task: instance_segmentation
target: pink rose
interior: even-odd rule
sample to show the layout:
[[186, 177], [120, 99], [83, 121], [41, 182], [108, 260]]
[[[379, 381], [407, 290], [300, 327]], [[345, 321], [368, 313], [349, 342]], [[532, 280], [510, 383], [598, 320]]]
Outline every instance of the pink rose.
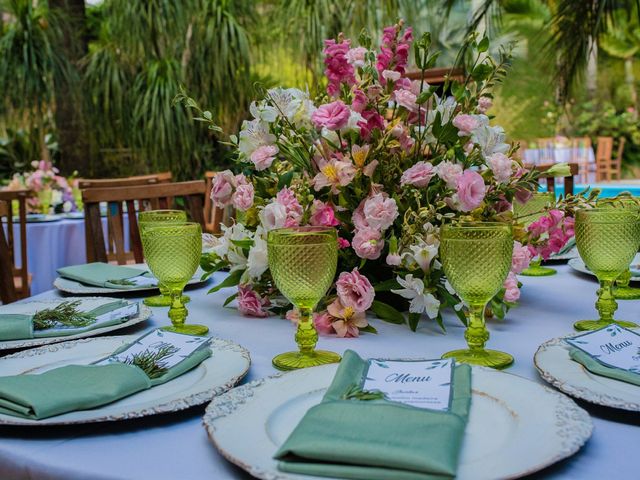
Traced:
[[235, 191], [232, 196], [232, 202], [234, 207], [239, 210], [245, 211], [252, 207], [254, 199], [254, 189], [253, 184], [249, 183], [239, 185]]
[[212, 182], [212, 188], [210, 196], [214, 206], [222, 208], [232, 204], [232, 196], [235, 184], [236, 184], [236, 178], [230, 170], [226, 170], [215, 175]]
[[486, 188], [482, 176], [475, 171], [467, 169], [458, 178], [456, 183], [458, 200], [460, 203], [460, 211], [470, 211], [480, 206], [484, 198], [486, 192]]
[[331, 205], [325, 203], [319, 200], [313, 200], [312, 214], [309, 220], [309, 224], [313, 226], [324, 226], [331, 227], [339, 225], [339, 221], [335, 218], [335, 214], [334, 210]]
[[350, 242], [346, 239], [341, 237], [338, 237], [338, 248], [340, 249], [344, 249], [349, 247], [350, 246]]
[[336, 288], [339, 299], [344, 306], [350, 307], [357, 311], [365, 311], [369, 309], [373, 302], [375, 294], [372, 286], [368, 279], [364, 276], [356, 268], [351, 272], [341, 272], [336, 283]]
[[287, 187], [285, 187], [279, 191], [276, 196], [276, 201], [285, 207], [288, 217], [298, 220], [302, 215], [303, 211], [302, 207], [298, 201], [295, 194], [292, 190]]
[[379, 258], [385, 243], [384, 239], [379, 231], [371, 228], [366, 228], [357, 231], [352, 240], [352, 245], [356, 254], [361, 258], [373, 260]]
[[437, 165], [436, 170], [437, 175], [445, 182], [449, 188], [456, 188], [458, 178], [459, 178], [463, 171], [463, 167], [459, 164], [448, 161], [444, 161]]
[[521, 243], [515, 240], [513, 250], [511, 271], [516, 274], [519, 274], [525, 269], [529, 266], [531, 259], [531, 255], [529, 249], [521, 244]]
[[394, 96], [395, 100], [397, 104], [405, 108], [411, 112], [415, 111], [419, 108], [416, 102], [417, 96], [409, 90], [402, 89], [395, 91]]
[[355, 89], [353, 93], [353, 98], [351, 106], [352, 110], [356, 112], [361, 113], [366, 107], [368, 103], [368, 99], [362, 90]]
[[470, 134], [481, 125], [476, 117], [472, 115], [464, 114], [458, 114], [453, 120], [453, 125], [459, 130], [458, 134], [460, 137], [472, 135]]
[[495, 153], [489, 157], [488, 162], [489, 167], [490, 167], [497, 182], [501, 183], [505, 183], [509, 181], [512, 175], [512, 171], [513, 161], [508, 157], [502, 153]]
[[477, 109], [479, 113], [484, 113], [491, 108], [493, 104], [491, 98], [483, 96], [479, 98], [478, 103], [478, 107]]
[[382, 193], [377, 193], [365, 201], [363, 209], [364, 216], [367, 223], [371, 228], [383, 231], [390, 227], [398, 215], [398, 209], [395, 200]]
[[266, 169], [270, 167], [279, 151], [278, 147], [274, 145], [264, 145], [259, 147], [251, 154], [250, 158], [251, 162], [255, 165], [257, 171], [261, 171]]
[[313, 112], [311, 118], [314, 124], [318, 128], [326, 127], [329, 130], [334, 131], [339, 130], [347, 125], [350, 115], [350, 109], [341, 101], [334, 101], [334, 102], [327, 104], [321, 106]]
[[262, 307], [270, 306], [270, 301], [267, 297], [262, 298], [248, 285], [238, 285], [238, 295], [237, 300], [240, 313], [247, 316], [258, 317], [264, 318], [270, 314]]
[[347, 62], [356, 68], [362, 68], [365, 64], [365, 57], [368, 50], [363, 47], [356, 47], [347, 51], [345, 55]]
[[422, 188], [427, 186], [432, 177], [435, 175], [436, 171], [432, 164], [424, 161], [420, 161], [405, 171], [402, 175], [400, 182], [403, 186], [407, 184]]

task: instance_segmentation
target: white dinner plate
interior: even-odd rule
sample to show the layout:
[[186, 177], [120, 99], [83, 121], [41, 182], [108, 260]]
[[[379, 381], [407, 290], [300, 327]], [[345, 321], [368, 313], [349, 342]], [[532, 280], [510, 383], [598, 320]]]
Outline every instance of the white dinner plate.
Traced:
[[[103, 327], [72, 335], [53, 337], [47, 337], [4, 341], [0, 341], [0, 350], [10, 350], [15, 349], [28, 348], [84, 338], [95, 336], [129, 327], [140, 323], [151, 317], [152, 311], [140, 302], [140, 309], [138, 315], [130, 318], [126, 321], [122, 323]], [[70, 301], [79, 300], [86, 300], [95, 297], [66, 297], [64, 300]], [[58, 304], [60, 299], [55, 300], [50, 300], [51, 303]], [[49, 300], [38, 300], [37, 303], [47, 302]]]
[[[472, 384], [472, 404], [458, 471], [458, 479], [514, 478], [533, 473], [575, 453], [590, 437], [593, 427], [589, 415], [569, 398], [555, 391], [515, 375], [474, 366]], [[321, 478], [284, 473], [277, 470], [277, 463], [272, 457], [309, 408], [320, 402], [336, 371], [337, 365], [329, 365], [280, 374], [235, 388], [213, 400], [206, 410], [204, 424], [212, 441], [225, 458], [261, 479], [280, 480]]]
[[[237, 384], [246, 374], [250, 365], [249, 352], [241, 346], [229, 341], [213, 337], [211, 342], [212, 356], [190, 371], [170, 381], [104, 406], [89, 410], [76, 411], [40, 420], [25, 419], [0, 413], [0, 424], [11, 425], [40, 426], [87, 423], [122, 420], [177, 411], [207, 402]], [[20, 352], [0, 359], [0, 376], [30, 373], [41, 373], [51, 369], [71, 364], [88, 364], [107, 356], [120, 347], [137, 339], [139, 335], [92, 338], [65, 342]]]
[[559, 337], [546, 342], [539, 347], [534, 357], [534, 363], [543, 379], [564, 392], [576, 398], [604, 406], [631, 411], [640, 411], [640, 386], [633, 385], [625, 382], [596, 375], [590, 372], [581, 364], [572, 360], [569, 355], [569, 346]]
[[[138, 288], [121, 289], [101, 287], [87, 285], [77, 281], [61, 277], [57, 277], [54, 281], [53, 286], [59, 290], [67, 293], [78, 294], [102, 294], [125, 293], [157, 290], [156, 286], [142, 286]], [[208, 280], [201, 280], [202, 275], [206, 272], [199, 267], [191, 280], [187, 281], [187, 285], [194, 285], [207, 282]], [[142, 270], [149, 270], [145, 264], [133, 264], [126, 267], [139, 268]]]
[[564, 253], [560, 253], [554, 254], [550, 256], [549, 260], [556, 261], [561, 261], [574, 259], [579, 257], [579, 253], [577, 249], [577, 247], [574, 247], [568, 251]]
[[[577, 271], [595, 277], [595, 275], [585, 264], [580, 257], [569, 260], [568, 265]], [[635, 257], [630, 266], [633, 274], [630, 280], [632, 282], [640, 282], [640, 252]]]

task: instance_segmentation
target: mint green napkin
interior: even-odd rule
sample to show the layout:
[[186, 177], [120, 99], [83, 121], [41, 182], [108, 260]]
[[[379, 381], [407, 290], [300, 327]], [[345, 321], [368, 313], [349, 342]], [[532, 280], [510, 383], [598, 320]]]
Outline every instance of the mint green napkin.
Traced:
[[115, 363], [104, 365], [69, 365], [51, 370], [41, 374], [29, 374], [0, 377], [0, 413], [28, 419], [42, 419], [73, 411], [90, 409], [110, 403], [171, 380], [194, 368], [213, 353], [209, 348], [200, 348], [159, 377], [151, 379], [138, 367], [122, 363]]
[[589, 371], [596, 375], [602, 376], [640, 386], [640, 374], [634, 373], [623, 369], [605, 366], [590, 356], [585, 352], [577, 348], [570, 348], [569, 352], [571, 359], [581, 364]]
[[300, 474], [368, 480], [419, 480], [449, 478], [455, 477], [471, 401], [471, 371], [468, 365], [459, 365], [454, 369], [451, 407], [449, 412], [422, 409], [385, 400], [343, 400], [342, 395], [354, 384], [359, 384], [368, 364], [354, 352], [347, 350], [332, 383], [320, 404], [311, 408], [274, 456], [280, 470]]
[[140, 276], [144, 276], [149, 278], [153, 278], [150, 273], [140, 269], [98, 262], [60, 268], [56, 271], [61, 277], [77, 281], [85, 284], [94, 286], [118, 289], [135, 289], [140, 287], [133, 285], [122, 285], [111, 281], [117, 281], [128, 280]]
[[[23, 339], [64, 336], [74, 335], [95, 329], [118, 324], [127, 321], [129, 317], [114, 319], [92, 324], [84, 327], [37, 330], [33, 330], [33, 315], [25, 314], [0, 314], [0, 341], [17, 340]], [[124, 307], [129, 303], [125, 300], [115, 300], [111, 302], [87, 311], [97, 317], [109, 312]]]

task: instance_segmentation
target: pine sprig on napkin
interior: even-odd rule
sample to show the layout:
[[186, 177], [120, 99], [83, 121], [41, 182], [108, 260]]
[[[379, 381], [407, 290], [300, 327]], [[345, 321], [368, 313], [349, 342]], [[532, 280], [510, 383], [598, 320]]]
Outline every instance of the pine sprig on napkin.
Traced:
[[384, 399], [386, 395], [382, 392], [377, 390], [364, 390], [360, 387], [358, 385], [354, 384], [342, 395], [342, 399], [347, 400], [359, 400], [364, 401]]
[[167, 371], [166, 362], [164, 361], [178, 351], [178, 348], [168, 343], [164, 343], [154, 351], [146, 350], [126, 358], [123, 363], [131, 364], [140, 368], [146, 373], [149, 378], [153, 379], [161, 376]]
[[71, 327], [83, 327], [93, 324], [96, 320], [95, 316], [89, 313], [80, 311], [78, 307], [81, 303], [80, 299], [75, 301], [65, 301], [53, 308], [41, 310], [35, 313], [33, 317], [33, 322], [34, 330], [44, 330], [58, 326]]
[[136, 283], [127, 279], [123, 279], [119, 280], [118, 279], [114, 279], [112, 280], [108, 280], [109, 283], [117, 285], [128, 286], [134, 286], [137, 284]]

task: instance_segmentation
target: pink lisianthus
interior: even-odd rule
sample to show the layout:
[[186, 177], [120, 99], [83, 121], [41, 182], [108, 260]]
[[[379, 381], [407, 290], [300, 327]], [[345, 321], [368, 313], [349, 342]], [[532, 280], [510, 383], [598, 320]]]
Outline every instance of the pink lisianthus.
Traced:
[[573, 237], [575, 234], [575, 219], [572, 217], [565, 217], [564, 222], [564, 230], [566, 234], [569, 238]]
[[323, 51], [325, 57], [324, 62], [326, 67], [325, 71], [328, 81], [327, 92], [330, 97], [336, 97], [340, 91], [340, 85], [344, 83], [349, 86], [355, 85], [356, 80], [354, 74], [354, 67], [349, 61], [347, 56], [350, 50], [350, 41], [346, 40], [337, 42], [333, 39], [325, 40], [325, 47]]
[[274, 145], [264, 145], [259, 147], [251, 154], [250, 158], [251, 162], [255, 165], [257, 171], [261, 171], [266, 169], [270, 167], [275, 159], [279, 151], [278, 147]]
[[344, 306], [338, 298], [336, 300], [328, 306], [327, 311], [329, 315], [334, 318], [332, 326], [338, 337], [348, 338], [349, 337], [359, 337], [359, 328], [365, 328], [368, 324], [365, 313], [361, 311], [355, 311], [352, 307]]
[[330, 187], [333, 194], [339, 194], [339, 187], [343, 187], [351, 183], [356, 173], [356, 169], [351, 161], [333, 158], [328, 161], [321, 160], [318, 166], [320, 171], [316, 174], [312, 181], [315, 190], [318, 191], [325, 187]]
[[401, 185], [411, 185], [422, 188], [427, 186], [433, 176], [435, 175], [436, 171], [431, 163], [423, 161], [419, 161], [403, 173], [400, 181]]
[[528, 268], [531, 260], [531, 255], [530, 250], [519, 242], [515, 241], [513, 246], [512, 261], [511, 271], [515, 274], [520, 274], [524, 269]]
[[343, 102], [338, 100], [328, 104], [325, 104], [316, 109], [311, 116], [312, 121], [317, 128], [321, 128], [324, 127], [332, 131], [340, 130], [346, 126], [349, 120], [350, 114], [350, 110]]
[[361, 258], [374, 260], [380, 257], [385, 241], [381, 233], [377, 230], [370, 228], [366, 228], [359, 230], [357, 230], [352, 240], [352, 246], [356, 254]]
[[[285, 187], [279, 191], [276, 196], [276, 201], [284, 206], [286, 210], [288, 219], [292, 219], [295, 221], [295, 225], [297, 225], [303, 213], [303, 209], [297, 199], [295, 194], [292, 190], [287, 187]], [[292, 225], [286, 225], [289, 226], [294, 226]]]
[[359, 206], [355, 209], [352, 215], [352, 222], [356, 230], [360, 230], [365, 229], [370, 227], [365, 217], [364, 212], [364, 205], [367, 199], [365, 199], [360, 202]]
[[477, 109], [479, 113], [483, 114], [491, 108], [493, 104], [492, 99], [488, 97], [484, 96], [483, 96], [478, 99], [478, 107]]
[[394, 98], [397, 104], [405, 108], [411, 112], [417, 111], [418, 106], [416, 102], [417, 97], [414, 93], [409, 90], [403, 89], [394, 91]]
[[314, 200], [313, 203], [311, 216], [308, 223], [313, 226], [321, 226], [334, 227], [341, 223], [336, 219], [334, 210], [332, 206], [319, 200]]
[[358, 126], [360, 127], [360, 132], [364, 140], [368, 140], [370, 137], [373, 131], [377, 129], [381, 131], [384, 130], [385, 124], [384, 119], [377, 111], [373, 110], [364, 110], [362, 113], [363, 121], [358, 122]]
[[268, 307], [271, 303], [267, 297], [261, 298], [259, 294], [252, 289], [250, 285], [238, 285], [238, 295], [237, 300], [240, 313], [247, 316], [258, 317], [263, 318], [268, 316], [269, 314], [264, 307]]
[[236, 183], [236, 178], [230, 170], [226, 170], [215, 175], [212, 182], [212, 188], [210, 196], [214, 206], [222, 208], [232, 204], [232, 197]]
[[336, 287], [337, 293], [342, 305], [350, 307], [357, 311], [367, 311], [371, 306], [375, 296], [374, 290], [368, 279], [364, 276], [356, 268], [349, 272], [341, 272], [336, 283]]
[[254, 200], [254, 189], [253, 184], [249, 183], [239, 184], [232, 196], [232, 200], [233, 206], [237, 209], [241, 211], [245, 211], [252, 207]]
[[520, 297], [520, 291], [518, 285], [518, 280], [513, 272], [509, 272], [509, 273], [503, 285], [504, 290], [505, 288], [504, 300], [507, 302], [513, 303], [517, 301]]
[[448, 161], [444, 161], [437, 165], [436, 170], [437, 175], [444, 181], [445, 181], [448, 187], [455, 189], [457, 185], [457, 181], [463, 171], [462, 165]]
[[359, 89], [355, 89], [353, 92], [353, 97], [351, 107], [353, 111], [360, 113], [365, 109], [368, 103], [368, 100], [366, 96], [363, 91]]
[[489, 157], [488, 161], [489, 167], [490, 167], [497, 182], [502, 183], [507, 183], [511, 178], [513, 171], [513, 161], [508, 157], [502, 153], [495, 153]]
[[372, 228], [381, 231], [388, 229], [394, 222], [398, 215], [398, 210], [397, 205], [394, 199], [383, 193], [378, 193], [366, 199], [363, 208], [363, 212], [367, 224]]
[[453, 120], [452, 124], [459, 130], [458, 134], [460, 137], [469, 136], [475, 130], [480, 126], [480, 122], [475, 116], [466, 114], [458, 114]]
[[467, 169], [458, 178], [456, 183], [457, 191], [457, 197], [460, 204], [460, 211], [470, 211], [480, 206], [484, 198], [486, 191], [486, 187], [483, 179], [481, 175], [475, 171]]
[[347, 239], [340, 237], [338, 237], [338, 248], [340, 249], [344, 249], [350, 247], [350, 243]]
[[[325, 310], [324, 312], [314, 313], [312, 317], [314, 325], [317, 331], [321, 335], [330, 335], [336, 333], [332, 325], [333, 319]], [[292, 322], [295, 325], [299, 324], [300, 316], [298, 309], [291, 309], [285, 314], [285, 318]]]

